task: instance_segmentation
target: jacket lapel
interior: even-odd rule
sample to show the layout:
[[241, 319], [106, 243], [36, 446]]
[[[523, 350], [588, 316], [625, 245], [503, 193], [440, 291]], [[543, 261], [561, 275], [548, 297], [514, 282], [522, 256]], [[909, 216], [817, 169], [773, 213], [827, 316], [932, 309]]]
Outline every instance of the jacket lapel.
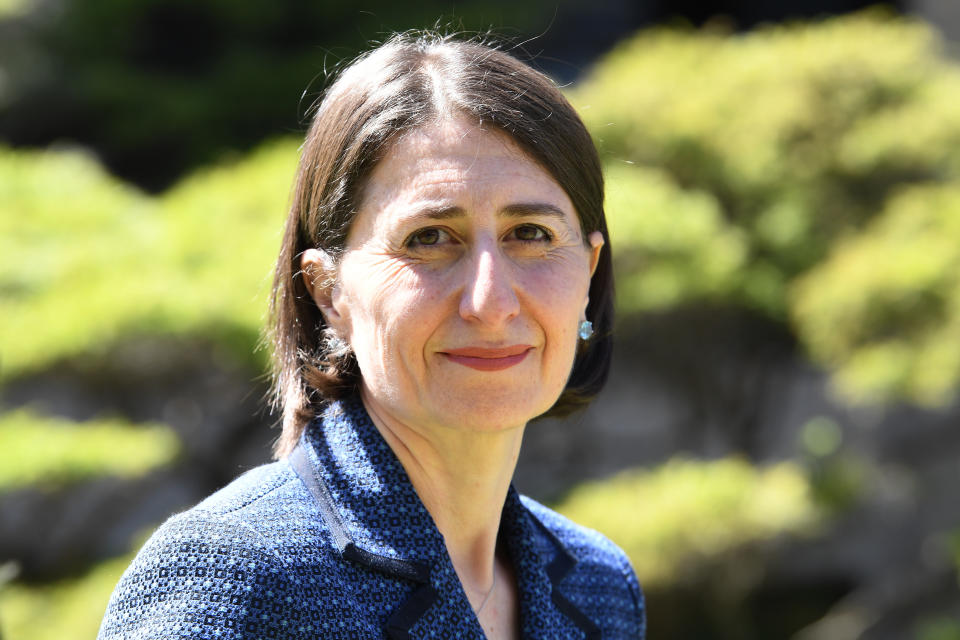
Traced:
[[521, 601], [521, 625], [523, 638], [578, 638], [593, 639], [600, 638], [599, 627], [563, 594], [563, 581], [576, 566], [576, 559], [553, 533], [543, 525], [537, 517], [527, 509], [517, 491], [511, 486], [506, 500], [500, 531], [505, 537], [515, 568]]
[[[472, 610], [447, 553], [443, 538], [415, 491], [403, 467], [371, 421], [358, 398], [333, 403], [306, 431], [300, 444], [288, 460], [315, 499], [341, 558], [394, 579], [414, 582], [410, 597], [390, 614], [384, 628], [387, 637], [397, 639], [427, 637], [434, 631], [452, 627], [469, 630], [466, 638], [484, 639], [484, 634]], [[524, 505], [512, 486], [505, 504], [501, 526], [519, 584], [522, 633], [523, 638], [592, 638], [596, 626], [562, 595], [560, 584], [575, 564], [573, 557]]]
[[342, 559], [380, 573], [389, 578], [413, 582], [413, 589], [405, 602], [391, 611], [384, 625], [385, 636], [394, 639], [418, 638], [432, 635], [430, 631], [453, 627], [468, 631], [462, 637], [482, 640], [483, 632], [471, 608], [447, 553], [443, 538], [415, 491], [405, 471], [370, 419], [358, 398], [333, 403], [306, 431], [300, 445], [290, 457], [290, 462], [316, 500]]

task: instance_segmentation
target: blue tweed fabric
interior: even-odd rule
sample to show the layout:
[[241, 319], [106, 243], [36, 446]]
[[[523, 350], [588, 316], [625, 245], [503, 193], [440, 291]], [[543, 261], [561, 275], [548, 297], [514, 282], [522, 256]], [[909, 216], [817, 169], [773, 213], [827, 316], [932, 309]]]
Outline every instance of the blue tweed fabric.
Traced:
[[[249, 471], [187, 512], [172, 517], [154, 533], [121, 579], [109, 603], [99, 636], [100, 640], [169, 638], [266, 639], [484, 638], [484, 634], [460, 584], [437, 527], [416, 494], [402, 467], [357, 399], [333, 404], [309, 427], [299, 448], [290, 458]], [[510, 488], [504, 507], [500, 534], [513, 562], [519, 586], [522, 634], [524, 638], [562, 639], [573, 638], [636, 639], [644, 636], [645, 612], [638, 582], [624, 553], [597, 532], [579, 526]]]

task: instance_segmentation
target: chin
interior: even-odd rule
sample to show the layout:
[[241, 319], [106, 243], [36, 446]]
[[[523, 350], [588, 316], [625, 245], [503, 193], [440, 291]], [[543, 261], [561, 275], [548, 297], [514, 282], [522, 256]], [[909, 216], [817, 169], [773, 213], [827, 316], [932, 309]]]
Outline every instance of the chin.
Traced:
[[556, 402], [556, 397], [545, 398], [529, 392], [525, 393], [514, 388], [505, 394], [491, 391], [479, 392], [461, 392], [445, 413], [451, 416], [449, 423], [465, 430], [476, 431], [495, 431], [525, 426], [529, 421], [547, 411]]

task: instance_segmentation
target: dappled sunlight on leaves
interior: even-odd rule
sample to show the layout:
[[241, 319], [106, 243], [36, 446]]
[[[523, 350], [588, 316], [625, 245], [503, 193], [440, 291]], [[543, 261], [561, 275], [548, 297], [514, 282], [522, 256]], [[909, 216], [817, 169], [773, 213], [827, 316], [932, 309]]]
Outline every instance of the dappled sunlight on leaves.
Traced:
[[605, 481], [586, 484], [576, 489], [555, 508], [577, 522], [604, 532], [629, 555], [637, 572], [649, 587], [682, 579], [684, 572], [709, 558], [720, 556], [741, 546], [770, 539], [780, 535], [810, 532], [821, 516], [803, 471], [797, 464], [785, 463], [760, 469], [741, 459], [729, 459], [707, 462], [675, 458], [657, 469], [626, 472]]

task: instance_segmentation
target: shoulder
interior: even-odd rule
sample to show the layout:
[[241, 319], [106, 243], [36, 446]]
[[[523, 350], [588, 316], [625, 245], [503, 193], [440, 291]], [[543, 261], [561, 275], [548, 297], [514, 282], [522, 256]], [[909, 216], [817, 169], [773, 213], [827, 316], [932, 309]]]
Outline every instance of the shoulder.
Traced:
[[297, 478], [286, 461], [279, 461], [254, 468], [240, 475], [227, 485], [209, 496], [194, 507], [180, 515], [188, 517], [198, 517], [206, 515], [226, 516], [243, 519], [255, 513], [276, 508], [287, 498], [291, 498], [289, 490], [297, 486]]
[[253, 469], [191, 509], [167, 520], [148, 540], [120, 580], [110, 600], [99, 638], [242, 637], [251, 632], [268, 637], [309, 637], [310, 633], [296, 631], [310, 627], [303, 614], [309, 607], [298, 606], [275, 608], [276, 601], [301, 602], [316, 595], [283, 548], [319, 534], [308, 530], [296, 514], [310, 508], [288, 464], [280, 462]]
[[567, 552], [576, 563], [562, 582], [571, 600], [581, 605], [584, 609], [604, 612], [606, 622], [617, 625], [613, 637], [644, 637], [646, 620], [644, 599], [635, 573], [626, 553], [600, 532], [578, 524], [527, 496], [521, 496], [521, 500], [527, 509]]
[[573, 554], [578, 563], [582, 562], [592, 566], [613, 568], [633, 574], [632, 568], [626, 555], [619, 547], [598, 531], [581, 525], [527, 496], [521, 496], [522, 503], [564, 547]]

